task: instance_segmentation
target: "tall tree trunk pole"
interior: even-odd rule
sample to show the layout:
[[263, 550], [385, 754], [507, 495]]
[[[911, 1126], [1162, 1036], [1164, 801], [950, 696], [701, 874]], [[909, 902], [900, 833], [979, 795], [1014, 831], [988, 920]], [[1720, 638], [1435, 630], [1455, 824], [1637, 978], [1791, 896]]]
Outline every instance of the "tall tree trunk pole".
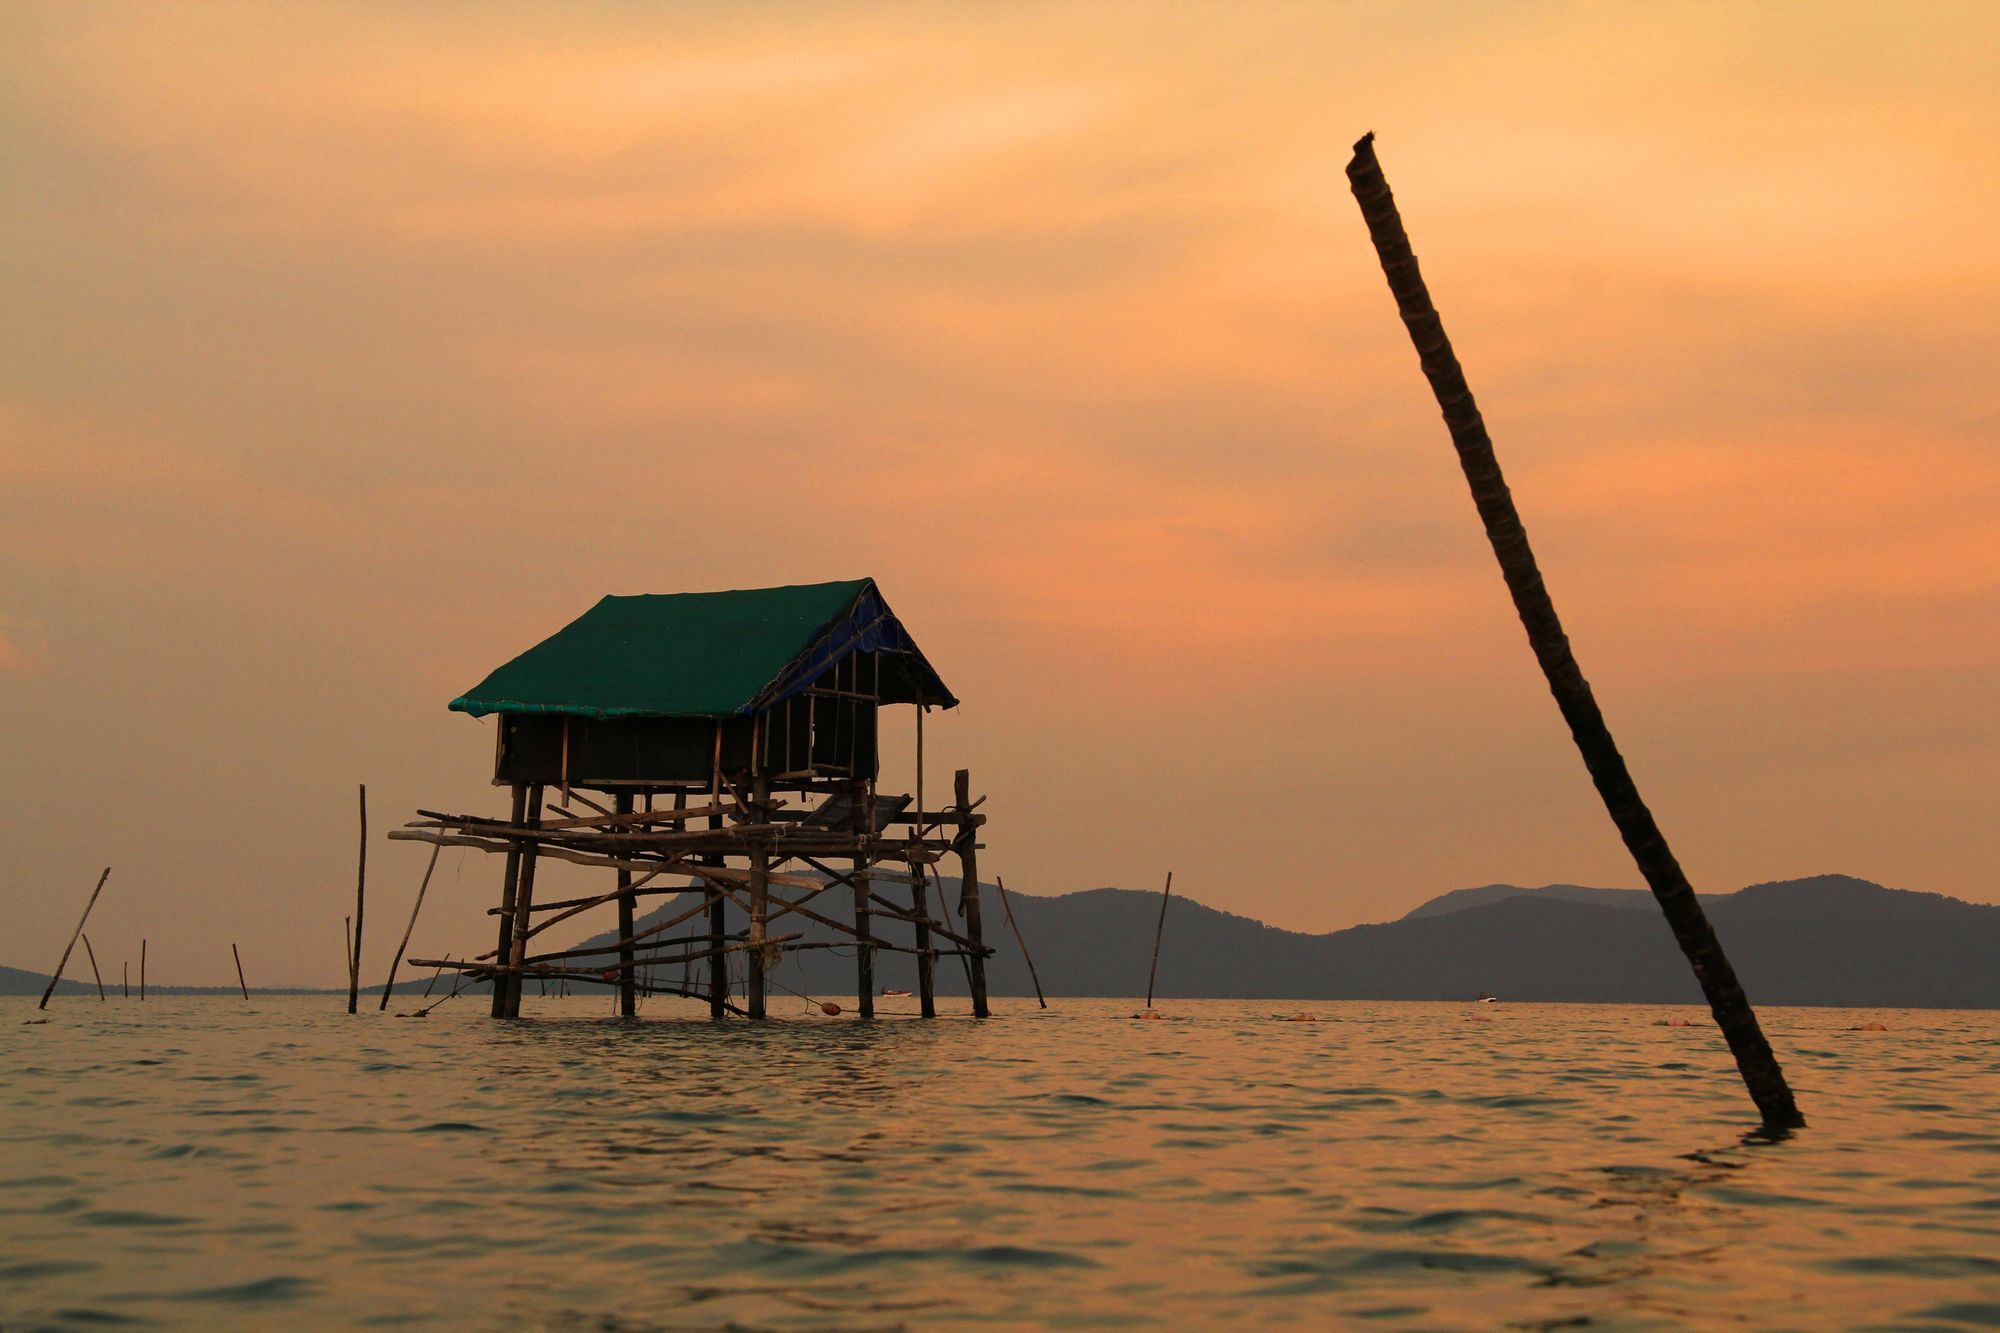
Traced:
[[1397, 305], [1443, 413], [1475, 503], [1531, 645], [1588, 770], [1617, 829], [1654, 894], [1707, 999], [1765, 1125], [1784, 1129], [1805, 1123], [1756, 1016], [1692, 888], [1636, 788], [1573, 653], [1539, 571], [1480, 414], [1424, 282], [1369, 134], [1358, 142], [1346, 171]]
[[1172, 872], [1167, 873], [1160, 910], [1156, 926], [1156, 935], [1149, 978], [1146, 1002], [1146, 1009], [1151, 1010], [1165, 918], [1171, 890]]
[[41, 999], [38, 1009], [44, 1009], [61, 978], [62, 973], [78, 939], [82, 934], [85, 923], [110, 873], [110, 867], [106, 867], [92, 892], [77, 926]]
[[350, 1014], [356, 1013], [358, 1006], [359, 972], [362, 942], [367, 832], [365, 783], [359, 786], [359, 806], [360, 834], [357, 875], [357, 897], [353, 923], [350, 970], [350, 987], [348, 1010]]

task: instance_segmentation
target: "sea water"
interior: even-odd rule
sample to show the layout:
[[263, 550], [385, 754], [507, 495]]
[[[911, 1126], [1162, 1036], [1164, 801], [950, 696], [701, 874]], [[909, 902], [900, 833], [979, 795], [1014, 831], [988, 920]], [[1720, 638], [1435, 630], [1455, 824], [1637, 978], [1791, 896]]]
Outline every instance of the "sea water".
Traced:
[[8, 1330], [124, 1323], [203, 1327], [819, 1328], [1361, 1324], [1392, 1329], [1591, 1326], [1956, 1327], [2000, 1325], [2000, 1013], [1767, 1009], [1762, 1016], [1811, 1125], [1781, 1142], [1763, 1140], [1726, 1052], [1704, 1013], [1663, 1007], [1166, 1001], [1164, 1021], [1132, 1021], [1135, 1002], [999, 1000], [992, 1020], [810, 1016], [789, 996], [769, 1023], [713, 1022], [688, 1001], [650, 1000], [637, 1021], [613, 1018], [610, 999], [529, 996], [522, 1022], [490, 1021], [482, 998], [452, 1000], [427, 1018], [346, 1012], [333, 997], [222, 999], [0, 1001], [0, 1325]]

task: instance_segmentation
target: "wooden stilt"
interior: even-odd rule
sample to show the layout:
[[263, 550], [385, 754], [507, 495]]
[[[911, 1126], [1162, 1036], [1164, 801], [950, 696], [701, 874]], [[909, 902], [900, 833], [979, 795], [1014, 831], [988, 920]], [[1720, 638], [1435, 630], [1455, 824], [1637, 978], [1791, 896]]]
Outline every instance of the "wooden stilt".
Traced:
[[[534, 879], [538, 857], [538, 845], [530, 840], [523, 849], [516, 896], [513, 936], [508, 951], [502, 956], [517, 968], [525, 954], [532, 912]], [[544, 791], [540, 783], [529, 787], [525, 826], [533, 828], [539, 825]], [[517, 971], [507, 980], [508, 999], [506, 1017], [519, 1018], [522, 997], [522, 976]]]
[[416, 923], [442, 847], [440, 844], [433, 844], [433, 850], [427, 864], [405, 933], [398, 945], [378, 1007], [378, 1012], [385, 1010], [400, 966]]
[[1167, 875], [1162, 897], [1161, 907], [1156, 927], [1156, 935], [1151, 964], [1146, 1001], [1146, 1009], [1151, 1011], [1165, 917], [1170, 896], [1173, 876], [1171, 870]]
[[232, 954], [239, 979], [239, 988], [242, 994], [242, 998], [247, 1001], [249, 997], [240, 958], [240, 952], [236, 943], [232, 942]]
[[365, 879], [367, 836], [366, 784], [360, 784], [359, 789], [359, 806], [360, 834], [357, 877], [357, 890], [356, 907], [353, 919], [352, 962], [350, 968], [350, 987], [348, 1011], [351, 1015], [357, 1012], [358, 1001], [360, 956], [362, 947], [365, 898]]
[[981, 894], [977, 876], [976, 829], [970, 803], [968, 770], [958, 769], [954, 776], [954, 794], [960, 820], [955, 841], [961, 880], [960, 911], [965, 923], [965, 932], [974, 947], [965, 957], [974, 1016], [984, 1018], [990, 1015], [986, 981], [981, 916]]
[[[620, 970], [618, 982], [618, 1003], [620, 1016], [636, 1017], [637, 999], [631, 940], [634, 929], [634, 900], [630, 893], [633, 882], [632, 871], [620, 868], [616, 873], [620, 896], [617, 901]], [[633, 798], [629, 792], [620, 792], [615, 796], [616, 813], [629, 814], [633, 809]]]
[[[505, 855], [495, 958], [505, 958], [511, 946], [515, 918], [522, 845], [519, 841], [512, 841]], [[528, 789], [526, 784], [516, 783], [512, 785], [510, 825], [519, 828], [526, 819]], [[507, 988], [502, 979], [496, 976], [492, 982], [491, 1015], [497, 1018], [507, 1016]]]
[[1805, 1122], [1752, 1007], [1688, 879], [1641, 796], [1578, 663], [1541, 574], [1482, 417], [1426, 285], [1391, 192], [1377, 160], [1371, 133], [1357, 142], [1346, 172], [1389, 286], [1444, 418], [1474, 501], [1529, 642], [1607, 812], [1652, 891], [1703, 992], [1766, 1127], [1790, 1130]]
[[[855, 919], [858, 1015], [863, 1018], [873, 1018], [875, 997], [874, 954], [870, 905], [871, 881], [867, 872], [871, 863], [866, 854], [855, 856], [852, 863], [852, 887]], [[874, 814], [872, 783], [858, 783], [856, 788], [853, 826], [856, 832], [872, 832]]]
[[[767, 957], [767, 919], [769, 904], [769, 854], [767, 841], [760, 837], [753, 841], [750, 853], [749, 919], [746, 1008], [751, 1019], [766, 1018], [766, 971], [770, 961]], [[754, 780], [751, 817], [761, 824], [768, 793], [768, 780], [760, 776]]]
[[106, 997], [102, 981], [94, 957], [94, 952], [85, 933], [82, 938], [98, 994], [101, 1002], [106, 1002]]
[[129, 960], [121, 962], [122, 978], [122, 998], [130, 998]]
[[915, 942], [917, 950], [920, 1014], [927, 1018], [935, 1017], [935, 951], [932, 947], [926, 886], [926, 876], [921, 867], [914, 862], [909, 866], [913, 877], [912, 894]]
[[147, 939], [142, 937], [142, 944], [140, 978], [140, 998], [143, 1003], [146, 998]]
[[77, 940], [81, 937], [85, 923], [110, 873], [110, 867], [106, 867], [92, 892], [70, 942], [66, 947], [37, 1008], [45, 1009], [49, 999], [60, 980], [64, 968]]
[[996, 884], [1006, 921], [1015, 937], [1028, 967], [1040, 1007], [1046, 1010], [1047, 1002], [1039, 983], [1039, 978], [1024, 938], [1012, 913], [1009, 898], [1004, 885], [1004, 879], [996, 876]]

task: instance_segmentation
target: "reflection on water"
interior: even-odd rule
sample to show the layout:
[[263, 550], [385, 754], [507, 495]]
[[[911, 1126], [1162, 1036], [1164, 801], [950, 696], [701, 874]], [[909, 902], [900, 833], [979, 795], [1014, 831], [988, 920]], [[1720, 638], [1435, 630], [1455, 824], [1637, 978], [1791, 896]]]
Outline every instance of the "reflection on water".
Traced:
[[1657, 1027], [1662, 1010], [1620, 1006], [1315, 1005], [1320, 1023], [1285, 1023], [1297, 1005], [1179, 1001], [1165, 1023], [1130, 1023], [1131, 1002], [1002, 1002], [992, 1022], [814, 1019], [711, 1025], [697, 1005], [655, 1000], [636, 1022], [607, 1017], [603, 998], [529, 999], [527, 1021], [500, 1025], [463, 1000], [422, 1021], [346, 1013], [330, 997], [63, 1002], [32, 1027], [33, 1001], [0, 1001], [7, 1095], [0, 1105], [0, 1324], [9, 1329], [121, 1321], [198, 1325], [394, 1323], [595, 1328], [924, 1327], [947, 1323], [1192, 1324], [1361, 1321], [1392, 1327], [1670, 1327], [1743, 1318], [1756, 1325], [2000, 1326], [2000, 1013], [1767, 1010], [1764, 1015], [1813, 1126], [1786, 1142], [1744, 1135], [1750, 1107], [1711, 1026]]

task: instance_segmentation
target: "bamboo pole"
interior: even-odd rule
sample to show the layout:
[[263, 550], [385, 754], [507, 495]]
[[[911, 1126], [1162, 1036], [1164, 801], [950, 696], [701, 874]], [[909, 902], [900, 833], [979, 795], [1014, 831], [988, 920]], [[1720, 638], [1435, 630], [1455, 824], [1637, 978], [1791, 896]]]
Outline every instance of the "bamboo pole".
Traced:
[[130, 999], [130, 993], [129, 960], [121, 961], [122, 978], [122, 998]]
[[[923, 1018], [936, 1017], [935, 998], [935, 965], [936, 951], [931, 944], [926, 885], [921, 875], [912, 886], [912, 921], [917, 953], [920, 1013]], [[917, 867], [913, 862], [910, 869], [913, 875], [919, 874]]]
[[86, 950], [87, 957], [93, 974], [93, 978], [100, 998], [100, 1002], [105, 1002], [106, 998], [101, 977], [94, 959], [94, 951], [89, 942], [87, 934], [83, 934], [81, 938]]
[[38, 1009], [45, 1009], [49, 999], [61, 978], [62, 972], [77, 941], [81, 937], [84, 925], [110, 873], [110, 867], [106, 866], [88, 901], [76, 928], [41, 999]]
[[398, 945], [382, 994], [378, 1012], [385, 1011], [395, 981], [396, 975], [412, 934], [442, 847], [433, 843], [433, 849], [417, 894], [405, 933]]
[[1021, 949], [1029, 970], [1040, 1007], [1046, 1009], [1047, 1005], [1031, 955], [1012, 912], [1008, 895], [1004, 885], [1004, 878], [996, 876], [996, 884], [1003, 907], [1005, 918]]
[[1638, 791], [1574, 655], [1539, 570], [1476, 403], [1432, 301], [1374, 149], [1372, 132], [1357, 142], [1346, 172], [1391, 290], [1442, 412], [1476, 505], [1527, 636], [1583, 760], [1613, 822], [1653, 892], [1706, 997], [1748, 1089], [1767, 1126], [1784, 1130], [1805, 1123], [1777, 1059], [1692, 887]]
[[147, 940], [142, 936], [141, 970], [140, 979], [140, 998], [143, 1003], [146, 998], [146, 978]]
[[[495, 959], [504, 959], [510, 947], [517, 904], [520, 867], [524, 843], [516, 839], [506, 844]], [[517, 826], [523, 824], [526, 818], [528, 791], [527, 784], [515, 783], [511, 789], [511, 808], [510, 823]], [[491, 996], [490, 1014], [494, 1018], [506, 1017], [506, 989], [495, 979]]]
[[348, 1012], [355, 1015], [358, 1007], [359, 969], [363, 935], [363, 917], [365, 901], [365, 878], [367, 835], [366, 786], [361, 783], [358, 796], [360, 832], [358, 858], [356, 907], [353, 919], [353, 934], [349, 977], [350, 985]]
[[[540, 849], [535, 841], [526, 841], [522, 854], [513, 922], [513, 934], [508, 950], [502, 957], [517, 966], [525, 954], [527, 934], [532, 914], [533, 892]], [[520, 973], [514, 973], [507, 987], [505, 1018], [519, 1018], [522, 998], [522, 983]], [[529, 789], [526, 821], [529, 827], [537, 826], [541, 818], [545, 789], [542, 784], [532, 784]]]
[[351, 916], [344, 916], [344, 946], [346, 953], [346, 961], [351, 985], [355, 975], [355, 960]]
[[971, 940], [973, 952], [960, 956], [966, 969], [974, 1016], [981, 1018], [990, 1016], [985, 970], [981, 910], [981, 897], [976, 860], [977, 832], [970, 815], [969, 770], [957, 769], [954, 775], [954, 801], [963, 816], [954, 842], [960, 866], [960, 914], [965, 924], [965, 933]]
[[249, 997], [240, 958], [240, 952], [236, 943], [232, 942], [232, 954], [239, 979], [239, 988], [242, 994], [242, 998], [247, 1001]]
[[1166, 878], [1156, 930], [1156, 936], [1153, 951], [1145, 1009], [1151, 1010], [1162, 938], [1167, 907], [1170, 896], [1173, 874], [1169, 871]]
[[[637, 1012], [636, 978], [631, 968], [633, 948], [630, 942], [634, 929], [633, 875], [630, 870], [621, 869], [616, 872], [618, 890], [617, 907], [621, 970], [618, 991], [618, 1011], [621, 1017], [635, 1017]], [[614, 803], [618, 814], [632, 814], [634, 802], [631, 793], [622, 791], [615, 795]]]

